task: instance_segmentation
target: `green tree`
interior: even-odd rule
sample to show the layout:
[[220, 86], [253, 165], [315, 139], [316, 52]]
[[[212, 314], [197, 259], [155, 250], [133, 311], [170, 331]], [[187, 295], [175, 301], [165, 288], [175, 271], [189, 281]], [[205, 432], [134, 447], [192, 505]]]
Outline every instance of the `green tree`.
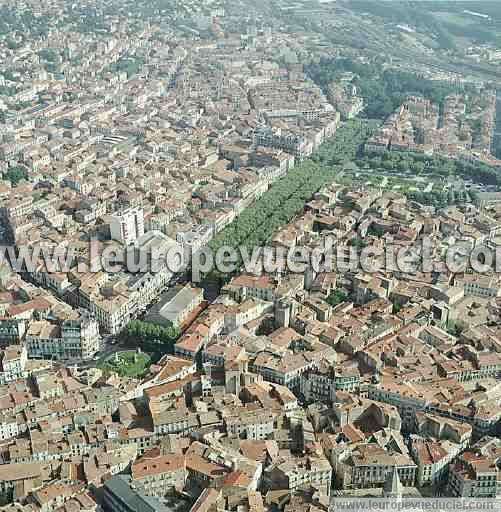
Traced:
[[12, 186], [16, 186], [20, 181], [24, 179], [24, 180], [28, 178], [28, 176], [26, 168], [19, 166], [15, 166], [8, 169], [8, 171], [4, 174], [4, 178], [11, 182]]
[[139, 347], [148, 352], [172, 352], [175, 341], [179, 335], [179, 330], [172, 325], [166, 327], [139, 320], [131, 320], [121, 332], [119, 336], [120, 341], [125, 345], [132, 348]]
[[446, 324], [446, 331], [450, 334], [454, 336], [458, 336], [467, 328], [467, 324], [464, 322], [460, 320], [449, 320]]
[[333, 307], [334, 307], [343, 302], [347, 300], [347, 295], [342, 291], [338, 289], [332, 291], [329, 295], [325, 301]]

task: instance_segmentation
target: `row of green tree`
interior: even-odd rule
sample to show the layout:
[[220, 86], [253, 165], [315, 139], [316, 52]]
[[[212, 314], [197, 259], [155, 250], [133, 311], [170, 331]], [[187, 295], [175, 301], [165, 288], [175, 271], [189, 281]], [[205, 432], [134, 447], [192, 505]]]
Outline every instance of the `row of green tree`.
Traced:
[[457, 190], [450, 189], [448, 190], [433, 190], [429, 192], [417, 191], [410, 191], [406, 193], [408, 198], [421, 204], [433, 206], [439, 208], [445, 208], [446, 206], [468, 202], [473, 202], [475, 195], [469, 192], [462, 190]]
[[453, 160], [444, 158], [437, 155], [427, 156], [429, 155], [407, 152], [392, 152], [388, 151], [383, 153], [365, 154], [355, 161], [356, 165], [360, 168], [370, 168], [376, 171], [403, 173], [411, 173], [414, 177], [423, 173], [444, 177], [450, 176], [456, 174], [456, 165]]
[[430, 155], [418, 154], [402, 152], [388, 152], [381, 154], [377, 154], [365, 155], [356, 161], [359, 167], [370, 167], [376, 170], [380, 169], [387, 170], [414, 170], [418, 169], [426, 174], [431, 174], [439, 176], [453, 176], [458, 175], [477, 184], [498, 186], [501, 187], [501, 168], [490, 166], [478, 160], [458, 160], [447, 158], [438, 154]]
[[[388, 152], [381, 154], [364, 155], [355, 161], [360, 168], [370, 168], [375, 172], [382, 171], [411, 172], [413, 175], [416, 170], [420, 173], [444, 179], [459, 176], [476, 184], [501, 186], [501, 169], [496, 169], [478, 161], [467, 161], [450, 159], [439, 155], [429, 155], [400, 152]], [[448, 190], [433, 190], [429, 192], [419, 191], [410, 191], [406, 193], [409, 198], [422, 204], [443, 207], [453, 204], [468, 202], [476, 202], [478, 193], [472, 188], [467, 190], [463, 189], [456, 190], [452, 188]]]
[[259, 199], [241, 213], [239, 217], [216, 236], [209, 245], [214, 254], [221, 246], [229, 246], [233, 247], [246, 246], [250, 252], [254, 247], [263, 245], [283, 226], [287, 224], [303, 209], [306, 202], [322, 187], [333, 182], [338, 172], [343, 169], [345, 163], [353, 160], [358, 153], [361, 145], [373, 132], [376, 127], [375, 123], [357, 120], [353, 120], [346, 123], [339, 128], [333, 138], [325, 142], [318, 150], [312, 158], [298, 165], [288, 173], [286, 177], [277, 182]]
[[171, 353], [176, 340], [179, 336], [179, 330], [171, 325], [166, 327], [139, 320], [131, 320], [119, 334], [119, 340], [125, 347], [135, 348], [139, 346], [144, 352], [162, 354], [167, 353]]

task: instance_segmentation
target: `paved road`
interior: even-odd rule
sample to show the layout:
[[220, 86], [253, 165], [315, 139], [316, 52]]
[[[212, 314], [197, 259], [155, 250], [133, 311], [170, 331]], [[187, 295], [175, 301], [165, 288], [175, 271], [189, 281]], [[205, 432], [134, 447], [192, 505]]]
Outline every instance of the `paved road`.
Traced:
[[97, 367], [101, 364], [111, 355], [117, 352], [125, 350], [125, 348], [117, 344], [113, 345], [105, 342], [105, 344], [101, 351], [99, 352], [97, 360], [91, 360], [82, 362], [78, 364], [78, 367], [84, 369], [88, 368]]

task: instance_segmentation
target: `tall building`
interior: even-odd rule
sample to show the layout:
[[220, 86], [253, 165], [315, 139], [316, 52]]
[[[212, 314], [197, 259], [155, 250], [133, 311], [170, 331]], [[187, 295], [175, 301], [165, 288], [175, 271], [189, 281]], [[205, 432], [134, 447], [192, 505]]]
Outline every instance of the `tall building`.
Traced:
[[115, 240], [127, 245], [131, 244], [144, 234], [144, 214], [142, 208], [130, 208], [119, 213], [111, 217], [110, 225], [111, 237]]

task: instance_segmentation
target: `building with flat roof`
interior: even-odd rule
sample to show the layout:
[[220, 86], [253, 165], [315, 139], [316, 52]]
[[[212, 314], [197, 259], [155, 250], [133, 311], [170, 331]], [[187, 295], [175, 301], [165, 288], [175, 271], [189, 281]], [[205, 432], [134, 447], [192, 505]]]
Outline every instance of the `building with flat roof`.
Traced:
[[171, 509], [162, 504], [157, 498], [146, 495], [143, 486], [137, 482], [133, 483], [132, 478], [128, 475], [117, 475], [106, 481], [104, 485], [104, 507], [106, 511], [113, 512], [171, 512]]
[[165, 293], [157, 304], [152, 307], [145, 319], [146, 321], [160, 325], [170, 325], [170, 323], [176, 327], [180, 326], [194, 309], [202, 303], [203, 299], [203, 289], [187, 286], [173, 288]]

